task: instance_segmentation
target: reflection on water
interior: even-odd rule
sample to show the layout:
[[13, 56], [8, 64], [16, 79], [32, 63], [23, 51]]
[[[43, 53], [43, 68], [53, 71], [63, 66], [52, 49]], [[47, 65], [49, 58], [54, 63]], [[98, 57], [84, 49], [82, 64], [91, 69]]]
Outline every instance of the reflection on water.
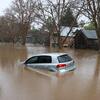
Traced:
[[99, 77], [100, 67], [100, 53], [99, 55], [97, 55], [96, 64], [95, 71], [95, 75], [94, 73], [95, 78]]
[[[0, 45], [0, 100], [99, 100], [100, 96], [100, 54], [97, 53], [99, 52], [87, 50], [73, 50], [65, 48], [62, 50], [57, 50], [50, 48], [41, 47], [37, 47], [29, 46], [25, 47], [9, 45]], [[62, 76], [45, 71], [40, 70], [42, 71], [40, 73], [36, 71], [32, 71], [24, 67], [24, 66], [22, 63], [22, 61], [26, 60], [29, 56], [31, 56], [36, 53], [44, 53], [46, 52], [65, 52], [72, 56], [74, 59], [76, 63], [77, 68], [74, 72], [72, 71], [67, 73]]]

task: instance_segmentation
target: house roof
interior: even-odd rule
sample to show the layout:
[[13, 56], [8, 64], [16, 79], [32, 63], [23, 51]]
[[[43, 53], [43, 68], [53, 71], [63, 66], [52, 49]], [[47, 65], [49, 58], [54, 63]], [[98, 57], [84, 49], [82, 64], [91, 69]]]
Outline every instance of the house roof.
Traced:
[[[61, 36], [67, 36], [68, 33], [69, 33], [70, 29], [70, 27], [66, 27], [62, 26], [61, 31]], [[76, 30], [81, 29], [77, 27], [73, 27], [73, 28], [69, 35], [68, 36], [73, 36], [73, 34]]]
[[96, 33], [96, 31], [94, 30], [82, 30], [83, 33], [87, 38], [92, 39], [98, 39]]

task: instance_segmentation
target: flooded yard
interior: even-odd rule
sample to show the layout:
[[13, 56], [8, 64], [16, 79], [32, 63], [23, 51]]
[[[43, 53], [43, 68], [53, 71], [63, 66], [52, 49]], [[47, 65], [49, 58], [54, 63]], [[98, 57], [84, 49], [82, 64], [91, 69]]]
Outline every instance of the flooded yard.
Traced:
[[[43, 47], [35, 46], [36, 47], [29, 45], [27, 47], [7, 45], [0, 45], [0, 100], [99, 100], [100, 96], [100, 55], [97, 51], [89, 50], [75, 50], [64, 48], [65, 49], [59, 51], [57, 50], [52, 49]], [[62, 76], [56, 75], [49, 72], [33, 70], [33, 71], [27, 68], [26, 69], [22, 63], [22, 62], [34, 54], [39, 53], [45, 53], [48, 52], [65, 52], [67, 53], [75, 60], [76, 64], [77, 67], [75, 71], [73, 71], [69, 72]]]

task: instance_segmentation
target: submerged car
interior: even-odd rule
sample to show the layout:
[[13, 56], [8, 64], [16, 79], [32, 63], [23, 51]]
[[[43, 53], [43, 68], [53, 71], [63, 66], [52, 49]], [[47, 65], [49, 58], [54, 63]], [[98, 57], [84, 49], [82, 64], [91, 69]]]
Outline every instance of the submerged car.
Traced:
[[64, 53], [48, 53], [46, 54], [38, 54], [31, 57], [24, 62], [25, 65], [33, 68], [45, 69], [56, 72], [70, 71], [75, 69], [76, 68], [74, 62], [74, 61], [68, 54]]

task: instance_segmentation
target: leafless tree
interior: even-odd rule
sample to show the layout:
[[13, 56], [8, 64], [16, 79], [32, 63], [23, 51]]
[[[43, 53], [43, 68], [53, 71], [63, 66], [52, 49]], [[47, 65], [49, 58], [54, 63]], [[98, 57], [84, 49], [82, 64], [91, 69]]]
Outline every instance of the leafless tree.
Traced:
[[10, 18], [7, 16], [1, 16], [0, 19], [0, 38], [1, 42], [8, 42], [6, 41], [11, 42], [15, 42], [15, 38], [17, 37], [18, 30], [18, 26], [15, 19], [14, 18]]
[[[77, 2], [74, 0], [38, 0], [37, 3], [37, 13], [36, 11], [37, 22], [40, 22], [43, 26], [47, 28], [50, 34], [50, 37], [55, 41], [53, 42], [57, 42], [59, 46], [59, 47], [63, 47], [62, 46], [67, 38], [69, 36], [65, 36], [67, 37], [63, 40], [61, 40], [61, 33], [62, 29], [61, 20], [64, 14], [65, 14], [65, 10], [69, 7], [71, 7], [72, 9], [73, 6], [76, 7], [75, 5], [79, 2]], [[75, 12], [76, 20], [80, 14], [80, 9], [82, 9], [83, 5], [82, 4], [80, 8], [79, 11], [73, 11]], [[69, 32], [68, 31], [68, 35], [71, 31], [73, 27], [73, 25], [72, 25]], [[55, 37], [55, 34], [57, 38], [55, 39], [54, 35]]]
[[13, 15], [17, 20], [18, 25], [19, 23], [19, 35], [22, 41], [22, 44], [25, 45], [26, 40], [26, 36], [28, 31], [30, 28], [30, 26], [32, 22], [34, 19], [34, 15], [35, 5], [35, 1], [33, 0], [14, 0], [12, 3], [11, 7], [7, 10], [10, 10], [6, 12], [6, 16], [8, 13], [9, 17], [11, 15], [12, 16]]
[[100, 0], [84, 0], [82, 1], [86, 4], [85, 5], [81, 11], [81, 13], [90, 19], [90, 21], [94, 22], [96, 32], [98, 37], [99, 49], [100, 51]]

